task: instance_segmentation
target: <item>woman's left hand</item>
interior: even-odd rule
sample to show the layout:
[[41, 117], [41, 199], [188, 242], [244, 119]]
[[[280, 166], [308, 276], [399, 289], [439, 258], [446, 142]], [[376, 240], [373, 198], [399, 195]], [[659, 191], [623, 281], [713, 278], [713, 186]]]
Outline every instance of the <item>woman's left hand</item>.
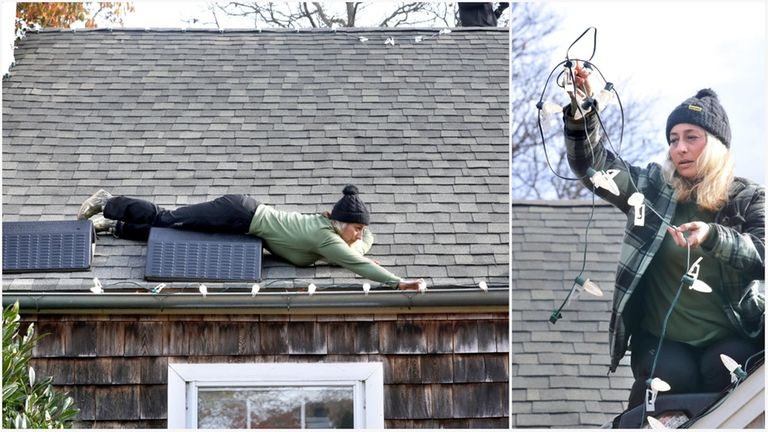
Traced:
[[700, 246], [702, 242], [706, 239], [710, 229], [707, 223], [699, 221], [695, 221], [680, 225], [676, 229], [669, 227], [667, 231], [678, 246], [683, 247], [687, 247], [686, 242], [686, 238], [683, 234], [684, 232], [688, 232], [687, 241], [691, 248], [695, 248]]

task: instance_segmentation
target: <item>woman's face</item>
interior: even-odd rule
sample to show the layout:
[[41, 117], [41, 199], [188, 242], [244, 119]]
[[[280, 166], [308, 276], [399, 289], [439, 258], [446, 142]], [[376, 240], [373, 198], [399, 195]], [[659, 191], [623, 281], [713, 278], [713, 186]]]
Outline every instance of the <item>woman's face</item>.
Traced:
[[670, 138], [669, 155], [679, 175], [684, 178], [693, 179], [697, 177], [698, 172], [697, 161], [706, 144], [706, 131], [702, 128], [695, 125], [685, 123], [681, 123], [674, 126], [670, 132]]
[[362, 239], [362, 235], [365, 228], [365, 224], [355, 223], [347, 223], [340, 235], [347, 245], [352, 245], [354, 242]]

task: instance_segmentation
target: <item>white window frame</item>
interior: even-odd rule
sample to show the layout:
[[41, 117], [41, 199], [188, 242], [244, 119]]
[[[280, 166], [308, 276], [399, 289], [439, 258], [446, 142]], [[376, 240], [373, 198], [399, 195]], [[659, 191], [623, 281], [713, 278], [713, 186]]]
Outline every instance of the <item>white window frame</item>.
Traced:
[[354, 429], [369, 428], [384, 429], [383, 364], [379, 362], [367, 362], [365, 363], [258, 363], [242, 364], [200, 363], [173, 363], [168, 365], [168, 428], [197, 428], [197, 392], [200, 387], [231, 387], [345, 385], [351, 385], [354, 390]]

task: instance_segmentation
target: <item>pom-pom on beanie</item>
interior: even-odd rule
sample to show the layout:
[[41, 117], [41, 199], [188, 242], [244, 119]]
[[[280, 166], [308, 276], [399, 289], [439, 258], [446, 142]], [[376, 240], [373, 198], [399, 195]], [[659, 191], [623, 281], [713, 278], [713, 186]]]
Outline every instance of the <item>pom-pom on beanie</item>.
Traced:
[[712, 89], [703, 89], [698, 91], [696, 95], [684, 101], [672, 111], [667, 120], [666, 129], [666, 136], [669, 143], [671, 129], [676, 125], [682, 123], [687, 123], [696, 125], [704, 129], [719, 139], [728, 148], [730, 148], [731, 132], [728, 118], [725, 111], [719, 101], [717, 94]]
[[353, 185], [347, 185], [343, 190], [344, 195], [334, 206], [331, 213], [331, 218], [340, 222], [357, 223], [369, 225], [370, 217], [369, 212], [364, 202], [360, 199], [358, 189]]

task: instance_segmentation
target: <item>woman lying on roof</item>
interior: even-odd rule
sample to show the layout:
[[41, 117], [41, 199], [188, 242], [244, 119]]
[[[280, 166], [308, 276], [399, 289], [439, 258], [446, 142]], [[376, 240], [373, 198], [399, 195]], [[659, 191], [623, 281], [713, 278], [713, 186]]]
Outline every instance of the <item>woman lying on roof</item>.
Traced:
[[374, 238], [369, 229], [369, 213], [355, 186], [349, 185], [342, 190], [344, 195], [334, 206], [330, 214], [304, 214], [277, 210], [246, 195], [225, 195], [212, 201], [181, 207], [174, 210], [166, 210], [148, 201], [122, 196], [113, 196], [102, 188], [82, 203], [77, 218], [83, 220], [102, 212], [104, 216], [93, 220], [96, 233], [107, 233], [119, 238], [143, 241], [148, 239], [151, 227], [168, 227], [185, 230], [253, 235], [262, 239], [270, 252], [298, 266], [309, 266], [321, 259], [348, 269], [361, 276], [400, 289], [418, 289], [419, 285], [424, 283], [423, 279], [402, 280], [363, 255], [371, 249]]

